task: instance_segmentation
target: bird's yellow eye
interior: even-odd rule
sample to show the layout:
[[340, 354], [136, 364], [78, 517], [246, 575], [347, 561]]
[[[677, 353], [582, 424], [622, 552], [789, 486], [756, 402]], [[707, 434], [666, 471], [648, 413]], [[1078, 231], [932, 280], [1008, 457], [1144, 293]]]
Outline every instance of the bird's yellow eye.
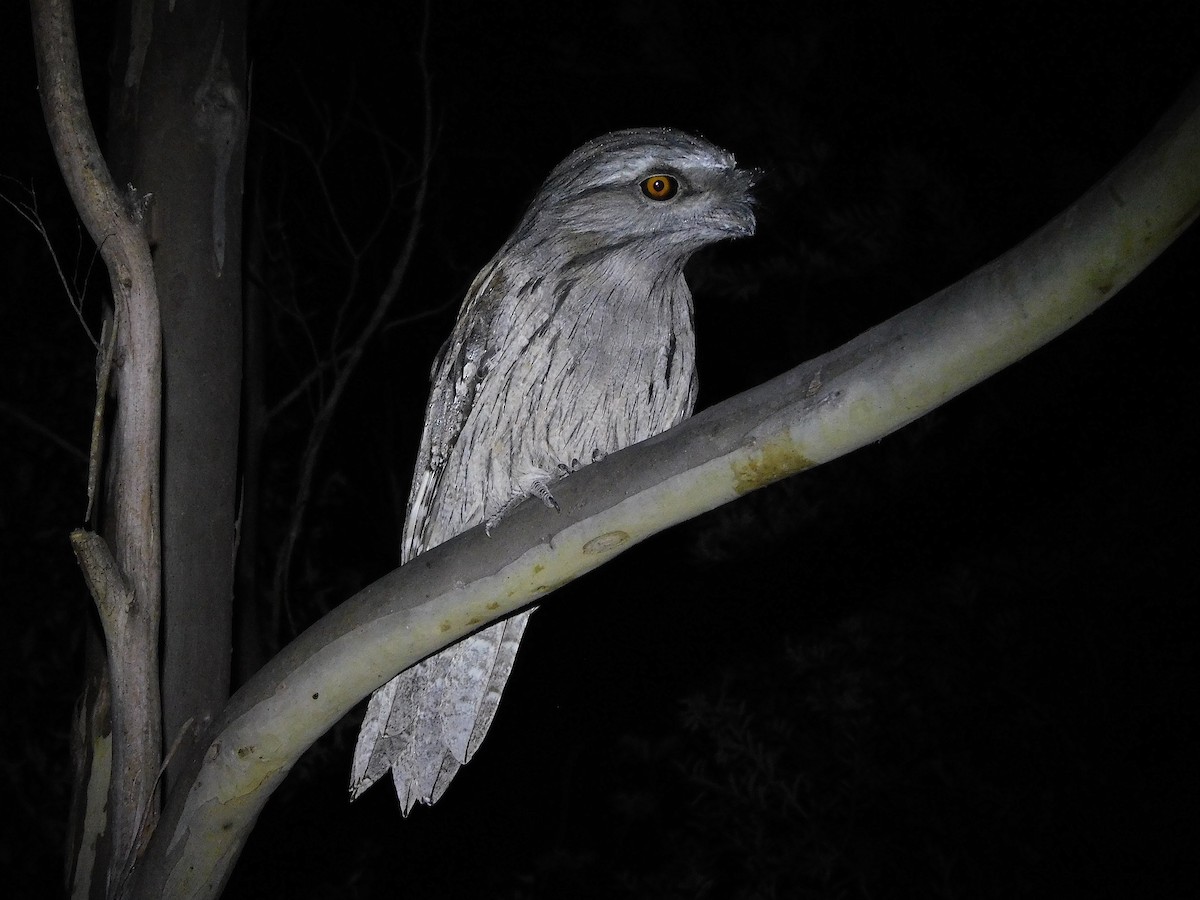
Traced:
[[645, 196], [653, 200], [660, 201], [668, 200], [676, 195], [679, 185], [675, 177], [665, 174], [657, 174], [649, 177], [641, 182], [640, 187]]

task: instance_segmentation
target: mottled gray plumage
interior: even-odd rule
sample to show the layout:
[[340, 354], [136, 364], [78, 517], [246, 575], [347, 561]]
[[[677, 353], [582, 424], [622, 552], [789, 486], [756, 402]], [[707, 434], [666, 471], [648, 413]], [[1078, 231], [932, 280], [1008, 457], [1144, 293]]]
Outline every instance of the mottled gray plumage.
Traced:
[[[736, 168], [733, 156], [703, 140], [670, 129], [634, 129], [607, 134], [580, 147], [551, 172], [514, 233], [471, 284], [450, 337], [434, 364], [430, 399], [402, 539], [402, 562], [500, 513], [515, 501], [535, 493], [547, 500], [550, 484], [567, 470], [668, 429], [691, 413], [696, 387], [691, 297], [681, 270], [692, 253], [710, 242], [754, 233], [750, 172]], [[461, 764], [469, 760], [488, 730], [529, 615], [526, 611], [487, 628], [400, 674], [373, 694], [355, 750], [351, 787], [353, 797], [391, 769], [403, 811], [437, 800]]]

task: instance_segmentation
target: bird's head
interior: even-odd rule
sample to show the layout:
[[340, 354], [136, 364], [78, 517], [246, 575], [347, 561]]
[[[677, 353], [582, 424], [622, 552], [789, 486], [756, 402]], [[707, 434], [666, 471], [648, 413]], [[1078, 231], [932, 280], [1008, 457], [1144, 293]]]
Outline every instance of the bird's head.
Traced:
[[680, 264], [698, 248], [721, 239], [750, 236], [755, 228], [751, 191], [756, 172], [738, 167], [732, 154], [700, 138], [667, 128], [643, 128], [612, 132], [586, 143], [563, 160], [546, 179], [509, 244], [515, 249], [534, 250], [540, 245], [569, 246], [575, 254], [601, 253], [626, 248], [641, 257], [659, 257]]

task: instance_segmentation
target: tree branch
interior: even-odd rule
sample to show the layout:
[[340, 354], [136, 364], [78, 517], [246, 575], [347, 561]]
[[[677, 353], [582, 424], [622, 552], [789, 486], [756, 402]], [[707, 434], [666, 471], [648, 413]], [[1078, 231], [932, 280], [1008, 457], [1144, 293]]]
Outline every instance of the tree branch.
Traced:
[[1101, 305], [1150, 263], [1192, 222], [1200, 208], [1200, 78], [1130, 157], [1066, 211], [1013, 250], [950, 287], [839, 348], [692, 418], [669, 432], [614, 454], [555, 486], [563, 514], [551, 516], [539, 503], [525, 504], [488, 540], [479, 527], [420, 556], [357, 594], [304, 633], [235, 695], [210, 733], [203, 759], [194, 761], [170, 800], [141, 871], [137, 896], [208, 897], [217, 895], [264, 803], [305, 749], [370, 691], [416, 661], [602, 564], [648, 536], [779, 479], [838, 457], [885, 436], [1039, 347]]
[[[71, 7], [68, 0], [31, 0], [32, 20], [43, 114], [58, 164], [79, 214], [108, 268], [116, 310], [117, 328], [116, 412], [111, 439], [109, 482], [111, 502], [107, 532], [115, 564], [132, 593], [125, 604], [126, 619], [118, 635], [105, 620], [112, 693], [112, 770], [108, 814], [114, 861], [131, 861], [141, 824], [154, 824], [154, 786], [160, 760], [160, 715], [157, 649], [160, 599], [159, 480], [161, 342], [158, 303], [149, 248], [140, 226], [124, 205], [99, 148], [85, 105]], [[121, 874], [114, 865], [107, 874], [110, 887], [119, 881]], [[76, 872], [76, 879], [91, 877], [92, 873]]]

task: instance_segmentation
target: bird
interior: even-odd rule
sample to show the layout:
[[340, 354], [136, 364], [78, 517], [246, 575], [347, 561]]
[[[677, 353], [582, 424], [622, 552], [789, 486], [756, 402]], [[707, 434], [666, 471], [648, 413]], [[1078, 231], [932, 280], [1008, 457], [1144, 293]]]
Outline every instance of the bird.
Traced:
[[[752, 191], [757, 171], [738, 167], [732, 154], [699, 137], [669, 128], [636, 128], [610, 132], [581, 145], [550, 172], [512, 234], [469, 286], [450, 335], [433, 363], [430, 393], [401, 541], [401, 564], [480, 523], [492, 531], [515, 505], [533, 496], [555, 509], [554, 482], [610, 453], [669, 429], [692, 413], [697, 388], [692, 300], [683, 266], [697, 249], [721, 240], [751, 236], [756, 228]], [[404, 671], [372, 693], [354, 751], [350, 787], [352, 800], [390, 770], [403, 816], [419, 802], [431, 806], [481, 744], [493, 718], [532, 609], [486, 627]]]

